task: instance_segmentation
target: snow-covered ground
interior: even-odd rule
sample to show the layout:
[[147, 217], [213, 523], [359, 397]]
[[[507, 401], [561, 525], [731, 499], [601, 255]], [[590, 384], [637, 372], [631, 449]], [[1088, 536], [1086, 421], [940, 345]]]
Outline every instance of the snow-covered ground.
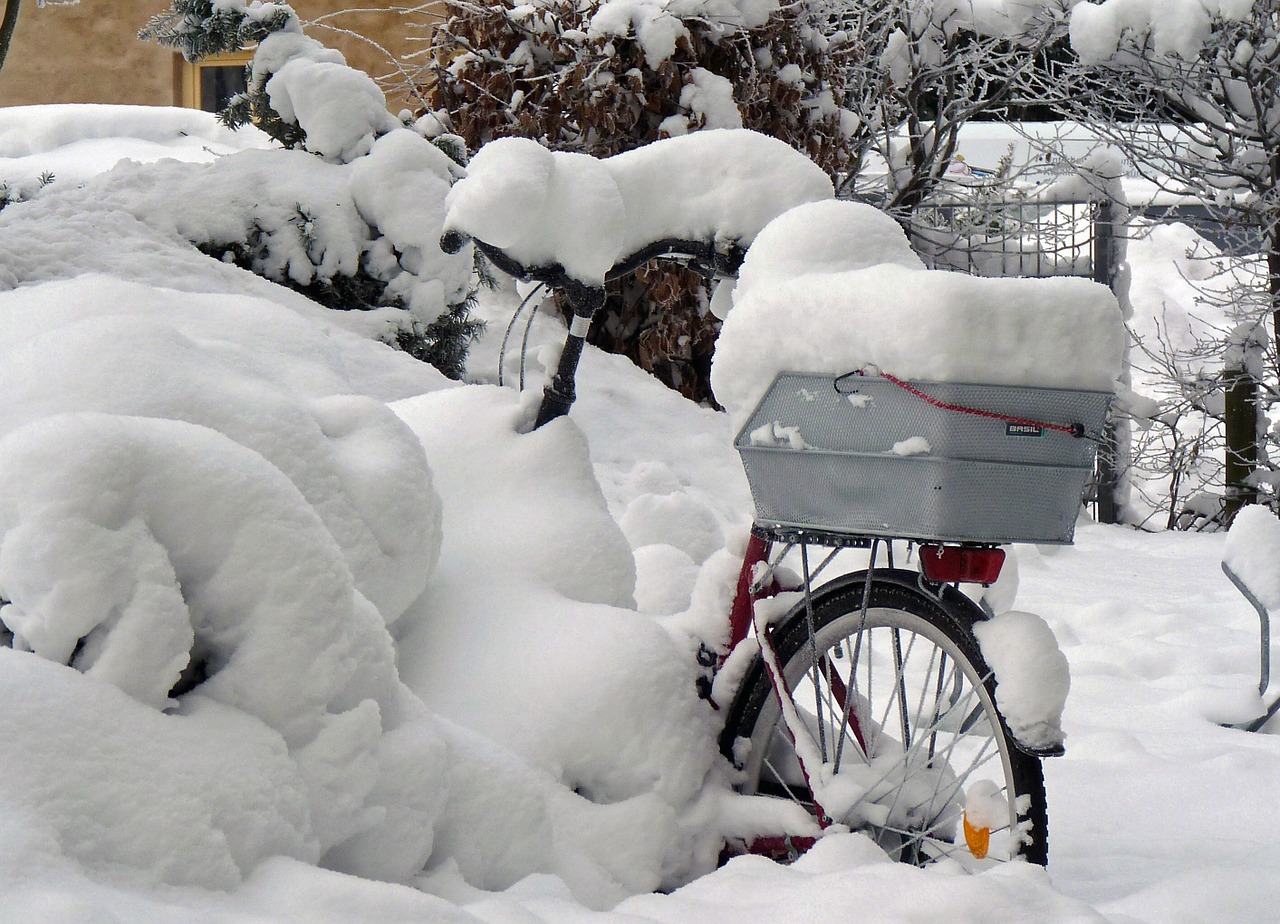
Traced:
[[[63, 176], [32, 206], [10, 205], [0, 223], [0, 532], [0, 585], [20, 610], [5, 613], [42, 657], [0, 649], [0, 922], [598, 922], [840, 921], [1213, 922], [1275, 919], [1280, 737], [1221, 728], [1257, 712], [1257, 618], [1219, 571], [1224, 536], [1145, 533], [1081, 522], [1073, 548], [1017, 548], [1018, 607], [1046, 618], [1071, 664], [1066, 757], [1046, 762], [1051, 834], [1049, 870], [1018, 863], [978, 874], [894, 865], [860, 835], [830, 836], [791, 868], [744, 856], [663, 895], [652, 890], [686, 880], [715, 851], [724, 793], [714, 754], [715, 719], [692, 694], [694, 641], [710, 632], [731, 580], [751, 504], [725, 416], [691, 405], [620, 358], [587, 351], [573, 417], [532, 435], [515, 433], [537, 396], [493, 385], [513, 292], [486, 294], [480, 310], [490, 324], [462, 387], [345, 329], [283, 290], [121, 221], [119, 275], [58, 242], [57, 184], [85, 181], [142, 136], [148, 146], [167, 131], [165, 117], [95, 111], [82, 136], [54, 112], [18, 112]], [[1136, 308], [1151, 315], [1187, 291], [1171, 283], [1169, 241], [1131, 244]], [[173, 711], [158, 711], [193, 637], [205, 644], [214, 676]], [[539, 315], [529, 338], [528, 375], [535, 385], [553, 359], [564, 328]], [[39, 174], [32, 150], [0, 145], [0, 179]], [[63, 235], [89, 243], [93, 229], [62, 226]], [[508, 350], [504, 372], [516, 381], [519, 351]], [[208, 156], [202, 145], [169, 153], [195, 160]], [[422, 472], [412, 436], [424, 446], [431, 480]], [[337, 613], [318, 634], [314, 612]], [[81, 674], [52, 662], [75, 657]]]

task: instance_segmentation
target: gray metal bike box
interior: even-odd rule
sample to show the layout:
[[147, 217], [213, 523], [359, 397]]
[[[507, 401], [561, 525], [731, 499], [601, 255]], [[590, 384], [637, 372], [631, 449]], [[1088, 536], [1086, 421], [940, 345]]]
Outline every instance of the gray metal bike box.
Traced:
[[[1086, 437], [941, 408], [880, 377], [781, 373], [736, 438], [755, 502], [758, 522], [768, 525], [941, 541], [1070, 543], [1111, 397], [1106, 392], [948, 383], [909, 383], [938, 402], [1010, 417], [1059, 424], [1083, 424]], [[797, 428], [799, 438], [793, 442], [769, 438], [777, 428]]]

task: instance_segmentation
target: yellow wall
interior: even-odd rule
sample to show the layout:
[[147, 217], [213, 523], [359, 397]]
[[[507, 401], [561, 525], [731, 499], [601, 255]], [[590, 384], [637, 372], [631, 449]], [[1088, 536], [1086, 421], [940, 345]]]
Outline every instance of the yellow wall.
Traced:
[[[137, 32], [155, 12], [169, 8], [163, 0], [81, 0], [76, 6], [37, 6], [35, 0], [24, 0], [13, 43], [0, 76], [0, 106], [52, 103], [120, 103], [150, 105], [181, 105], [181, 56], [156, 44], [137, 40]], [[345, 15], [327, 22], [371, 37], [393, 54], [401, 56], [424, 46], [407, 40], [405, 33], [425, 37], [423, 30], [407, 30], [402, 16], [389, 11]], [[308, 26], [308, 34], [344, 53], [350, 63], [378, 77], [394, 71], [387, 55], [367, 43], [318, 26]], [[305, 21], [348, 8], [387, 8], [399, 0], [297, 0], [292, 6]], [[398, 108], [404, 100], [392, 99], [392, 108]]]

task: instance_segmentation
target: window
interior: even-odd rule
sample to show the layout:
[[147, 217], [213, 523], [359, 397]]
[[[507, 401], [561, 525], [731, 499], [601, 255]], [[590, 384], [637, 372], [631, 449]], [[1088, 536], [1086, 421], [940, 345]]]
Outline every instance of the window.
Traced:
[[186, 107], [212, 112], [218, 112], [225, 108], [231, 97], [246, 90], [245, 69], [252, 59], [254, 50], [248, 50], [214, 56], [195, 63], [189, 63], [179, 57], [178, 61], [181, 72], [181, 104]]

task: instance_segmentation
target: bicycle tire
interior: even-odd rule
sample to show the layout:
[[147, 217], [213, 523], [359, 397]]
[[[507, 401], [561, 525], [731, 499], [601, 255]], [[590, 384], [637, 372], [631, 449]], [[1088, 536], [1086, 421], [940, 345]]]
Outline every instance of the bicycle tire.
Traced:
[[[863, 616], [865, 577], [857, 574], [821, 588], [813, 595], [811, 619], [802, 603], [773, 628], [771, 636], [795, 703], [811, 728], [824, 727], [820, 743], [827, 766], [852, 778], [866, 793], [851, 805], [842, 802], [830, 820], [867, 834], [897, 859], [920, 866], [949, 855], [970, 866], [1017, 858], [1047, 865], [1047, 808], [1040, 759], [1019, 749], [995, 705], [995, 682], [970, 629], [982, 612], [958, 591], [945, 587], [939, 601], [920, 590], [915, 572], [875, 571]], [[728, 711], [719, 746], [741, 774], [739, 791], [791, 799], [817, 815], [811, 790], [799, 771], [767, 670], [758, 654]], [[976, 821], [973, 837], [981, 844], [982, 797], [973, 785], [988, 779], [998, 799], [986, 792], [986, 809], [1007, 816], [989, 827], [993, 838], [984, 857], [977, 854], [964, 830], [969, 811]], [[846, 685], [848, 709], [838, 709], [833, 675]], [[874, 686], [888, 663], [892, 678], [888, 691]], [[788, 854], [796, 855], [790, 839], [786, 839]]]

